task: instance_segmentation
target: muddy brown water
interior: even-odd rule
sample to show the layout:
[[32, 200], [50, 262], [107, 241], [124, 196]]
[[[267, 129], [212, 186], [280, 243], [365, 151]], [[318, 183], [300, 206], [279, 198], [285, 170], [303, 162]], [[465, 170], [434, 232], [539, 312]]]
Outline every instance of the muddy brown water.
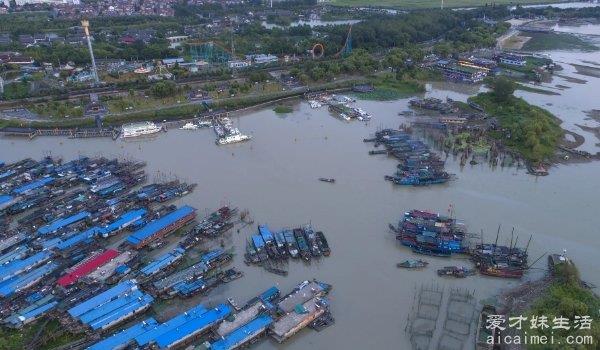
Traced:
[[[174, 130], [149, 138], [130, 141], [102, 139], [80, 140], [47, 137], [30, 140], [0, 137], [0, 159], [10, 162], [29, 156], [38, 159], [47, 154], [69, 159], [80, 155], [125, 157], [146, 161], [150, 180], [175, 176], [198, 185], [194, 192], [179, 201], [197, 207], [201, 215], [226, 203], [248, 211], [257, 224], [267, 224], [274, 230], [310, 222], [325, 233], [332, 248], [331, 256], [309, 265], [296, 261], [290, 262], [288, 277], [277, 276], [255, 267], [243, 265], [244, 243], [256, 226], [234, 230], [224, 238], [225, 246], [234, 246], [235, 256], [233, 265], [246, 273], [244, 277], [215, 290], [205, 297], [198, 297], [181, 303], [171, 302], [166, 308], [181, 308], [200, 302], [213, 305], [232, 297], [240, 304], [275, 284], [285, 293], [302, 280], [316, 278], [332, 284], [331, 302], [336, 324], [320, 332], [305, 330], [281, 346], [269, 339], [253, 346], [257, 349], [392, 349], [409, 349], [404, 329], [415, 291], [421, 284], [436, 283], [446, 288], [461, 288], [473, 291], [480, 301], [518, 284], [514, 281], [475, 276], [460, 280], [437, 278], [436, 268], [448, 265], [470, 265], [462, 258], [427, 258], [431, 265], [421, 272], [396, 269], [396, 263], [414, 256], [409, 250], [399, 245], [388, 231], [388, 223], [396, 223], [403, 212], [412, 208], [428, 209], [444, 213], [452, 203], [456, 216], [466, 222], [472, 232], [484, 231], [485, 241], [493, 241], [499, 223], [504, 228], [499, 242], [508, 244], [513, 226], [522, 246], [532, 233], [530, 252], [531, 261], [545, 253], [566, 251], [580, 268], [583, 278], [600, 286], [600, 268], [596, 261], [600, 247], [598, 210], [600, 162], [552, 167], [550, 176], [541, 178], [526, 175], [524, 169], [500, 168], [492, 169], [483, 164], [460, 169], [456, 160], [449, 158], [446, 169], [458, 176], [450, 184], [425, 188], [397, 187], [382, 179], [395, 170], [396, 162], [384, 156], [368, 156], [372, 145], [361, 142], [379, 127], [396, 127], [405, 120], [396, 114], [407, 109], [408, 98], [392, 102], [359, 101], [355, 104], [373, 114], [373, 120], [367, 124], [359, 122], [345, 123], [331, 116], [326, 108], [313, 110], [304, 102], [295, 103], [293, 113], [281, 116], [267, 109], [232, 118], [242, 132], [252, 134], [252, 141], [238, 145], [216, 146], [213, 130], [184, 131]], [[559, 83], [572, 87], [557, 97], [518, 92], [528, 100], [556, 112], [569, 125], [583, 121], [583, 111], [600, 107], [591, 95], [600, 88], [600, 79], [586, 77], [586, 86], [558, 79]], [[479, 88], [436, 83], [426, 95], [463, 100]], [[525, 278], [537, 278], [545, 272], [546, 260], [544, 256]], [[335, 177], [335, 184], [319, 182], [318, 177]], [[559, 59], [574, 57], [569, 53], [560, 53]], [[465, 349], [473, 347], [471, 339]]]

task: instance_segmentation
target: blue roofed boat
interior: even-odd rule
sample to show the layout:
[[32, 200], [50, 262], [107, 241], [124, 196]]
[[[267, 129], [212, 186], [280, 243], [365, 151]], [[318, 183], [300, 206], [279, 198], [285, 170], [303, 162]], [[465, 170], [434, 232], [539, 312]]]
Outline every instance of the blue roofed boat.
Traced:
[[183, 313], [178, 315], [146, 332], [135, 337], [135, 343], [142, 348], [152, 343], [155, 343], [157, 338], [164, 334], [166, 334], [181, 326], [192, 319], [198, 318], [208, 310], [203, 305], [199, 304]]
[[258, 228], [259, 232], [263, 239], [266, 244], [267, 242], [267, 244], [275, 240], [273, 235], [266, 225], [259, 225]]
[[91, 217], [91, 213], [87, 211], [83, 211], [68, 217], [57, 219], [50, 223], [41, 227], [37, 230], [38, 234], [45, 235], [57, 232], [57, 231], [70, 225], [88, 218]]
[[158, 322], [153, 318], [149, 318], [128, 328], [115, 333], [89, 347], [88, 350], [118, 350], [125, 349], [135, 337], [152, 329], [158, 325]]
[[112, 234], [115, 234], [119, 231], [124, 229], [133, 224], [144, 217], [147, 213], [146, 209], [142, 209], [132, 210], [127, 212], [122, 215], [116, 220], [104, 227], [100, 228], [100, 232], [103, 237], [107, 237]]
[[28, 183], [19, 187], [15, 188], [12, 192], [16, 194], [23, 194], [35, 189], [46, 186], [54, 181], [54, 177], [44, 177], [46, 178], [39, 179]]
[[195, 209], [186, 205], [171, 212], [160, 218], [150, 222], [145, 226], [132, 234], [127, 238], [127, 242], [137, 247], [141, 247], [148, 243], [155, 238], [159, 236], [163, 236], [182, 226], [184, 224], [192, 220], [195, 216]]
[[159, 348], [164, 349], [172, 348], [205, 331], [231, 314], [231, 308], [225, 304], [221, 304], [214, 308], [204, 313], [199, 317], [191, 319], [177, 328], [156, 338], [156, 343]]

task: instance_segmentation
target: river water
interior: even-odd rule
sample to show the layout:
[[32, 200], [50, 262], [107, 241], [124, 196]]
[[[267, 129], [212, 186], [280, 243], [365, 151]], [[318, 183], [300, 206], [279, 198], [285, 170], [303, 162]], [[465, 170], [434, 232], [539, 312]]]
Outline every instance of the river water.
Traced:
[[[255, 226], [235, 230], [224, 239], [225, 246], [234, 246], [236, 254], [233, 265], [244, 271], [246, 276], [193, 301], [214, 304], [232, 296], [241, 304], [272, 285], [277, 285], [285, 293], [302, 280], [316, 278], [332, 284], [331, 302], [336, 324], [321, 332], [303, 331], [281, 346], [268, 339], [252, 347], [258, 349], [410, 349], [404, 329], [416, 289], [423, 284], [436, 283], [446, 288], [461, 288], [474, 291], [478, 299], [485, 299], [518, 283], [513, 281], [477, 276], [456, 280], [437, 278], [436, 268], [448, 265], [470, 264], [462, 259], [427, 258], [432, 264], [424, 271], [397, 270], [395, 264], [414, 255], [397, 243], [386, 226], [397, 221], [404, 211], [414, 208], [428, 209], [444, 213], [450, 204], [454, 205], [456, 216], [464, 220], [472, 232], [483, 231], [486, 242], [494, 240], [499, 223], [503, 228], [500, 242], [508, 244], [513, 226], [520, 246], [525, 244], [531, 234], [530, 256], [532, 261], [543, 254], [566, 251], [579, 267], [585, 280], [600, 285], [600, 266], [596, 263], [600, 244], [598, 237], [599, 162], [552, 167], [550, 176], [539, 178], [526, 175], [524, 169], [502, 168], [491, 169], [487, 165], [467, 166], [462, 170], [455, 159], [448, 159], [447, 169], [458, 176], [450, 184], [426, 188], [396, 187], [382, 179], [395, 170], [396, 162], [383, 156], [368, 156], [372, 146], [361, 141], [380, 127], [396, 127], [405, 120], [397, 115], [408, 108], [408, 98], [390, 102], [359, 101], [355, 104], [372, 113], [374, 119], [368, 124], [358, 122], [346, 123], [332, 117], [325, 108], [313, 110], [304, 102], [294, 103], [294, 113], [281, 116], [268, 109], [253, 111], [233, 118], [239, 129], [254, 136], [252, 141], [239, 145], [215, 146], [215, 134], [209, 130], [187, 131], [173, 130], [148, 139], [130, 141], [102, 139], [80, 140], [47, 137], [30, 140], [0, 137], [0, 160], [13, 161], [27, 157], [39, 158], [48, 154], [69, 159], [80, 155], [125, 157], [146, 161], [150, 179], [174, 176], [199, 185], [194, 192], [179, 201], [197, 207], [201, 214], [226, 203], [249, 211], [255, 222], [277, 229], [310, 222], [325, 233], [332, 248], [331, 256], [309, 265], [294, 261], [289, 264], [289, 277], [280, 277], [243, 264], [244, 245]], [[587, 84], [571, 83], [559, 77], [558, 82], [569, 87], [559, 97], [519, 92], [526, 99], [558, 114], [569, 127], [584, 120], [583, 110], [599, 106], [600, 78], [585, 77]], [[463, 100], [480, 89], [469, 85], [434, 84], [426, 95]], [[590, 57], [575, 53], [549, 52], [554, 58], [575, 63], [588, 58], [598, 60], [597, 53]], [[536, 278], [545, 272], [545, 256], [526, 277]], [[318, 182], [319, 177], [336, 177], [336, 184]], [[591, 148], [596, 141], [588, 141], [585, 146]], [[566, 74], [574, 74], [566, 64]], [[471, 339], [465, 349], [473, 348]]]

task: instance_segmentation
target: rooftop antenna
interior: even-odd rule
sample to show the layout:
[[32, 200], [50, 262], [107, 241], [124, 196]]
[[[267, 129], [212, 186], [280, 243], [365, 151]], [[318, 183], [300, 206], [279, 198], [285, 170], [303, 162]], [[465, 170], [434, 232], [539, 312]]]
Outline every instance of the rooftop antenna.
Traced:
[[85, 19], [81, 21], [82, 26], [84, 30], [91, 59], [92, 67], [92, 73], [95, 83], [98, 84], [100, 83], [98, 75], [97, 70], [95, 59], [93, 52], [90, 36], [89, 31], [89, 20]]

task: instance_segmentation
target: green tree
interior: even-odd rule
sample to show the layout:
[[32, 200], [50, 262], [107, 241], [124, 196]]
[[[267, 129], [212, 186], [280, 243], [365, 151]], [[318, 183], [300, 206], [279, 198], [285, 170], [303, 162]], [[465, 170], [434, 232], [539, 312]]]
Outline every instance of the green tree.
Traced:
[[170, 81], [159, 81], [152, 86], [150, 90], [152, 95], [158, 98], [164, 98], [169, 96], [173, 96], [176, 92], [176, 86], [174, 82]]
[[504, 102], [508, 101], [513, 94], [515, 90], [515, 85], [513, 81], [506, 77], [501, 76], [493, 80], [491, 85], [493, 90], [494, 97], [497, 102]]

